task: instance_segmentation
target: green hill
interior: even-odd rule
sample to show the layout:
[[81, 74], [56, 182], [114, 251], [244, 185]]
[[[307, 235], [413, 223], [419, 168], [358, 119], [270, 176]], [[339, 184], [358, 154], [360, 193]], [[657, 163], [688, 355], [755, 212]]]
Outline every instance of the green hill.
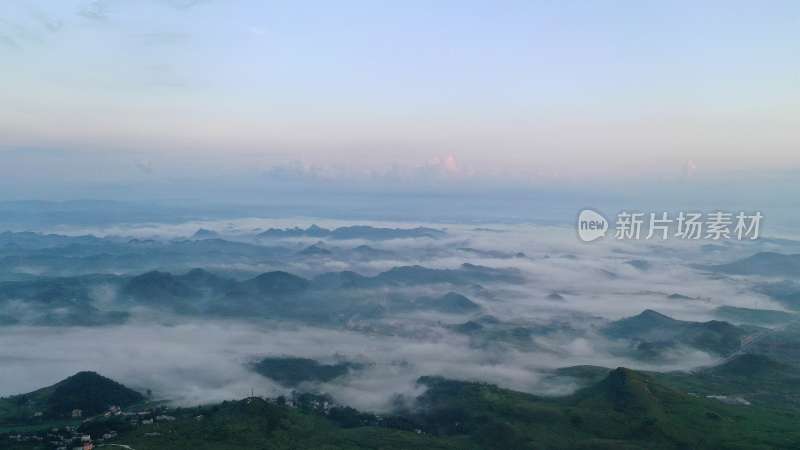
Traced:
[[800, 275], [800, 254], [782, 254], [774, 252], [759, 252], [749, 257], [726, 264], [711, 266], [707, 266], [706, 269], [729, 274], [744, 275], [781, 276], [792, 277]]
[[800, 368], [777, 361], [765, 355], [755, 354], [740, 354], [716, 366], [698, 370], [692, 373], [670, 373], [653, 375], [662, 381], [686, 392], [692, 392], [702, 396], [722, 396], [729, 398], [744, 400], [757, 406], [800, 411]]
[[[175, 450], [301, 449], [503, 449], [793, 449], [800, 448], [800, 431], [797, 427], [798, 413], [755, 406], [731, 405], [688, 392], [665, 381], [660, 376], [619, 368], [609, 372], [602, 380], [567, 397], [549, 398], [503, 389], [490, 384], [450, 380], [439, 377], [421, 377], [417, 383], [426, 390], [412, 406], [407, 406], [392, 415], [376, 415], [334, 405], [321, 405], [323, 397], [306, 394], [293, 396], [294, 408], [281, 398], [271, 401], [255, 398], [198, 407], [162, 409], [157, 414], [169, 414], [170, 420], [135, 426], [120, 424], [120, 417], [100, 418], [83, 425], [81, 431], [116, 429], [120, 434], [110, 442], [142, 450], [169, 448]], [[96, 376], [80, 374], [63, 382], [69, 392], [83, 392], [83, 386], [100, 382], [110, 390], [120, 390], [119, 385]], [[764, 366], [765, 360], [746, 357], [709, 370], [718, 374], [745, 372]], [[766, 361], [766, 372], [782, 368]]]
[[754, 378], [781, 378], [788, 376], [800, 374], [800, 371], [788, 365], [775, 361], [764, 355], [750, 354], [742, 354], [731, 359], [719, 365], [706, 370], [703, 372], [719, 376], [732, 376]]
[[58, 383], [52, 387], [52, 393], [47, 399], [48, 411], [55, 415], [65, 415], [76, 409], [81, 409], [83, 414], [90, 415], [101, 413], [113, 405], [124, 407], [135, 403], [144, 400], [143, 396], [119, 383], [93, 372], [81, 372]]
[[104, 412], [112, 405], [126, 407], [144, 400], [143, 396], [121, 384], [93, 372], [80, 372], [51, 386], [28, 393], [0, 399], [0, 423], [12, 423], [26, 421], [40, 413], [43, 418], [62, 418], [71, 416], [73, 410], [80, 409], [83, 417], [90, 416]]
[[479, 448], [463, 440], [438, 437], [412, 431], [372, 425], [341, 426], [329, 418], [286, 406], [281, 402], [270, 402], [255, 397], [250, 399], [194, 408], [187, 408], [169, 411], [177, 420], [136, 427], [122, 433], [112, 442], [129, 446], [138, 450], [227, 450], [260, 449], [280, 450], [299, 449], [342, 450], [364, 449], [405, 450], [411, 449], [452, 450], [470, 450]]
[[609, 373], [606, 378], [594, 385], [581, 391], [575, 395], [576, 405], [593, 409], [604, 410], [612, 410], [622, 413], [633, 415], [664, 415], [661, 406], [663, 398], [679, 395], [675, 392], [671, 392], [652, 382], [650, 378], [642, 374], [626, 368], [617, 368]]
[[676, 449], [729, 448], [796, 448], [800, 443], [800, 431], [795, 427], [797, 416], [748, 407], [727, 405], [715, 400], [689, 395], [649, 375], [622, 368], [610, 372], [605, 379], [567, 398], [545, 398], [512, 391], [481, 383], [470, 383], [434, 378], [424, 378], [419, 381], [429, 389], [420, 399], [422, 411], [416, 419], [426, 430], [435, 434], [454, 436], [465, 435], [485, 448], [511, 449], [534, 448]]
[[790, 323], [790, 324], [763, 334], [752, 340], [747, 346], [746, 351], [750, 353], [765, 355], [774, 360], [787, 364], [800, 367], [800, 323]]

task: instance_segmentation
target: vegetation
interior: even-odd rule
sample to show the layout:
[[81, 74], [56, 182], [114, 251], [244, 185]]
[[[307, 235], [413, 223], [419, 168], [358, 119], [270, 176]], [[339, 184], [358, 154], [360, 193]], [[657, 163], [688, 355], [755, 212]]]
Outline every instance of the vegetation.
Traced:
[[[797, 395], [798, 369], [757, 355], [741, 355], [718, 367], [695, 374], [648, 374], [622, 368], [611, 370], [588, 366], [560, 369], [557, 374], [595, 382], [568, 397], [549, 398], [503, 389], [490, 384], [449, 380], [438, 377], [421, 377], [418, 382], [427, 389], [412, 407], [400, 408], [395, 415], [381, 416], [336, 405], [326, 396], [303, 394], [271, 400], [253, 398], [207, 406], [169, 410], [170, 419], [131, 426], [123, 416], [96, 417], [81, 426], [80, 432], [97, 436], [112, 429], [120, 433], [109, 441], [142, 450], [170, 448], [207, 450], [316, 448], [323, 449], [510, 449], [546, 448], [553, 449], [791, 449], [800, 447], [800, 407], [786, 403], [785, 408], [775, 409], [767, 402], [754, 402], [751, 406], [727, 404], [715, 398], [707, 398], [707, 393], [725, 393], [727, 389], [756, 388], [769, 380], [781, 380], [785, 395]], [[25, 396], [49, 404], [56, 401], [58, 411], [78, 405], [95, 412], [109, 404], [142, 400], [121, 385], [86, 371], [53, 386]], [[317, 368], [322, 365], [285, 358], [281, 364]], [[48, 448], [34, 443], [14, 443], [16, 449]], [[776, 388], [768, 383], [761, 390]], [[5, 444], [9, 430], [0, 439]]]
[[81, 372], [54, 385], [26, 394], [0, 399], [0, 423], [10, 425], [35, 423], [43, 423], [52, 419], [69, 418], [74, 410], [81, 410], [81, 416], [86, 417], [104, 412], [111, 406], [126, 407], [144, 400], [142, 395], [114, 381], [93, 372]]
[[424, 377], [418, 381], [428, 389], [418, 400], [418, 406], [393, 417], [382, 417], [358, 412], [350, 408], [313, 408], [314, 396], [298, 401], [297, 408], [289, 408], [282, 403], [251, 399], [211, 406], [178, 410], [176, 421], [137, 428], [123, 434], [115, 441], [142, 450], [167, 448], [221, 450], [247, 448], [279, 449], [288, 448], [358, 449], [366, 448], [397, 449], [473, 448], [490, 449], [550, 448], [555, 449], [673, 449], [694, 448], [766, 449], [795, 448], [800, 444], [800, 431], [796, 426], [798, 415], [764, 408], [727, 405], [718, 401], [684, 393], [647, 374], [621, 368], [610, 372], [603, 380], [566, 398], [544, 398], [499, 388], [488, 384], [454, 381], [436, 377]]
[[694, 393], [701, 396], [722, 396], [729, 399], [747, 402], [757, 406], [794, 411], [800, 411], [800, 369], [774, 360], [767, 356], [755, 354], [741, 354], [718, 366], [689, 373], [671, 373], [655, 375], [662, 381], [682, 391]]
[[739, 350], [743, 339], [756, 330], [742, 327], [738, 327], [724, 321], [691, 322], [676, 320], [652, 310], [646, 310], [640, 314], [614, 322], [603, 330], [604, 334], [612, 338], [630, 340], [638, 344], [638, 348], [644, 356], [656, 356], [662, 351], [678, 345], [684, 345], [722, 356], [728, 356]]
[[207, 407], [184, 409], [177, 412], [175, 421], [139, 427], [120, 436], [115, 442], [123, 443], [139, 450], [163, 449], [182, 450], [296, 449], [305, 448], [334, 450], [343, 449], [462, 449], [477, 448], [457, 439], [440, 438], [408, 431], [373, 426], [345, 428], [324, 417], [265, 400], [254, 398], [235, 402], [227, 402]]
[[285, 386], [293, 387], [307, 381], [320, 382], [326, 382], [345, 375], [352, 369], [356, 369], [361, 366], [354, 363], [344, 362], [333, 364], [322, 364], [312, 359], [289, 357], [267, 357], [253, 365], [253, 369], [260, 374], [273, 380]]
[[722, 319], [733, 322], [750, 324], [764, 326], [768, 326], [785, 324], [800, 319], [796, 313], [787, 312], [776, 310], [769, 310], [755, 309], [727, 306], [722, 306], [715, 309], [714, 313]]

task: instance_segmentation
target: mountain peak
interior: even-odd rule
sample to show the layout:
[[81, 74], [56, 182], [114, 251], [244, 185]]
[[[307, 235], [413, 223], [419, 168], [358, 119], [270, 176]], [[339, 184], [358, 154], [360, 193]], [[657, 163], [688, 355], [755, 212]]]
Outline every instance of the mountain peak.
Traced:
[[249, 280], [244, 282], [245, 285], [254, 288], [262, 294], [282, 294], [296, 292], [306, 289], [309, 285], [308, 280], [283, 271], [274, 271], [261, 274]]
[[199, 239], [218, 238], [219, 234], [215, 231], [203, 228], [199, 228], [192, 236], [192, 239]]
[[651, 309], [647, 309], [643, 311], [637, 316], [644, 318], [658, 319], [665, 320], [675, 320], [668, 316]]
[[634, 370], [622, 367], [618, 367], [610, 372], [602, 381], [581, 391], [576, 394], [579, 403], [599, 408], [606, 408], [610, 406], [618, 412], [637, 415], [645, 414], [652, 415], [658, 415], [658, 410], [661, 409], [662, 397], [678, 395], [678, 393], [656, 385], [650, 377]]
[[103, 412], [113, 405], [126, 406], [142, 401], [144, 397], [139, 393], [123, 385], [92, 371], [82, 371], [65, 379], [49, 388], [44, 389], [51, 392], [46, 400], [48, 410], [52, 414], [58, 416], [68, 414], [77, 409], [82, 410], [84, 415], [93, 415]]

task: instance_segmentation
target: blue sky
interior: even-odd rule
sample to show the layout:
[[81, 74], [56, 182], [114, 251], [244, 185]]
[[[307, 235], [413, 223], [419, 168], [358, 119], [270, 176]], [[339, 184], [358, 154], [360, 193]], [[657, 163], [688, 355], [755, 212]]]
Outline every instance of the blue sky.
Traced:
[[0, 3], [0, 177], [47, 187], [91, 181], [101, 185], [120, 181], [218, 178], [231, 179], [277, 172], [318, 178], [414, 180], [432, 175], [484, 183], [546, 184], [640, 176], [679, 180], [686, 176], [717, 177], [748, 171], [792, 177], [800, 162], [800, 6], [797, 2], [504, 1], [296, 2], [188, 0], [7, 0]]

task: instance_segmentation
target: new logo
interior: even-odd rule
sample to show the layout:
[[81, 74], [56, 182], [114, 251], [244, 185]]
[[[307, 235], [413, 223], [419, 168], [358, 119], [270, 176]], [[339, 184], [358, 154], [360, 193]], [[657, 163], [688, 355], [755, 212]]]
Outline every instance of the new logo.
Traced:
[[577, 229], [579, 238], [585, 242], [590, 242], [599, 239], [605, 235], [609, 227], [608, 221], [599, 213], [590, 209], [585, 209], [580, 212], [578, 218]]

